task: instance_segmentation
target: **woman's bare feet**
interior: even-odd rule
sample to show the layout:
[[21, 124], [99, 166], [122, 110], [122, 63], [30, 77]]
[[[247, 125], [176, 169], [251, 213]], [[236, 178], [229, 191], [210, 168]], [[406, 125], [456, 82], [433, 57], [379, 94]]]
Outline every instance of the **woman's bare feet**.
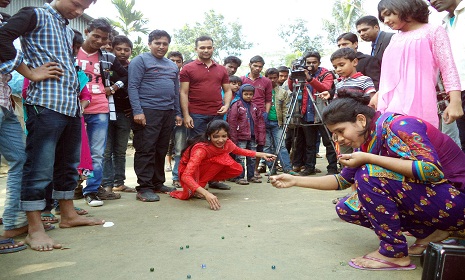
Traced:
[[[366, 268], [371, 268], [375, 269], [378, 268], [382, 268], [393, 267], [388, 264], [383, 263], [375, 260], [378, 259], [382, 260], [401, 266], [406, 266], [410, 265], [410, 259], [409, 257], [397, 258], [390, 258], [385, 256], [381, 254], [377, 251], [374, 251], [362, 257], [358, 257], [350, 260], [358, 266]], [[370, 257], [374, 259], [366, 258]]]
[[449, 236], [449, 232], [440, 230], [437, 230], [427, 237], [423, 239], [416, 239], [416, 240], [412, 246], [410, 246], [408, 251], [410, 256], [412, 255], [417, 256], [422, 254], [422, 253], [426, 248], [430, 241], [431, 242], [439, 242], [444, 240], [448, 238]]
[[28, 232], [28, 225], [22, 227], [10, 230], [5, 230], [3, 234], [4, 237], [10, 238], [15, 237], [17, 236]]
[[50, 251], [54, 249], [59, 249], [63, 246], [60, 244], [55, 244], [55, 242], [44, 232], [46, 231], [42, 231], [38, 230], [40, 231], [35, 231], [33, 232], [29, 231], [29, 233], [25, 240], [27, 245], [29, 245], [31, 249], [38, 251]]

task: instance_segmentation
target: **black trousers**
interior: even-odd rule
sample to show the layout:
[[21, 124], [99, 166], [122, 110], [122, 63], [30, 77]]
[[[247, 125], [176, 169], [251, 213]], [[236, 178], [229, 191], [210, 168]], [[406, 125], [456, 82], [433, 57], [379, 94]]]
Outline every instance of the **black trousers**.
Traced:
[[333, 172], [337, 172], [337, 158], [336, 153], [331, 143], [331, 140], [323, 125], [311, 125], [305, 126], [305, 124], [313, 124], [312, 122], [308, 122], [302, 121], [303, 127], [303, 131], [305, 136], [306, 144], [306, 157], [305, 168], [314, 171], [316, 163], [316, 145], [319, 131], [323, 139], [323, 143], [326, 149], [326, 158], [328, 162], [327, 170]]
[[134, 164], [134, 169], [137, 176], [138, 185], [135, 189], [139, 190], [142, 188], [151, 188], [155, 190], [163, 186], [165, 179], [164, 164], [165, 166], [165, 158], [169, 145], [170, 137], [175, 124], [175, 114], [174, 110], [159, 110], [142, 108], [146, 119], [146, 126], [139, 125], [133, 122], [132, 125], [134, 136], [133, 141], [133, 145], [135, 149]]

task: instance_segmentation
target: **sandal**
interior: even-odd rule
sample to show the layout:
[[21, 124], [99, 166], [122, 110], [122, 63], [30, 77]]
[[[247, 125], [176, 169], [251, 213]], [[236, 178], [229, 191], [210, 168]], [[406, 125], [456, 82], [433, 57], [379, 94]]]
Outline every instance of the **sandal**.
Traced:
[[255, 172], [254, 174], [254, 178], [261, 179], [263, 178], [262, 175], [261, 176], [259, 172]]
[[137, 192], [135, 188], [132, 188], [127, 186], [123, 184], [124, 185], [117, 186], [112, 188], [112, 191], [115, 192], [120, 192], [135, 193]]
[[55, 225], [52, 224], [48, 222], [44, 223], [43, 222], [44, 229], [45, 231], [49, 231], [54, 229], [56, 228]]
[[0, 240], [0, 254], [3, 254], [17, 252], [23, 250], [24, 250], [28, 247], [22, 242], [20, 242], [16, 243], [12, 238], [7, 238]]
[[177, 180], [173, 180], [172, 186], [176, 188], [182, 188], [182, 186], [181, 186], [179, 181]]
[[248, 182], [255, 183], [262, 183], [262, 182], [259, 178], [255, 177], [251, 177], [253, 178], [248, 179]]
[[56, 216], [51, 213], [41, 213], [41, 221], [43, 222], [47, 222], [52, 224], [54, 223], [58, 223], [59, 221], [57, 217], [56, 219]]
[[[75, 210], [78, 215], [87, 215], [88, 213], [88, 211], [84, 209], [78, 207], [74, 207]], [[61, 213], [60, 208], [58, 207], [55, 208], [55, 213], [56, 215], [60, 215]]]
[[236, 180], [236, 183], [240, 185], [249, 185], [249, 182], [245, 179], [244, 178]]

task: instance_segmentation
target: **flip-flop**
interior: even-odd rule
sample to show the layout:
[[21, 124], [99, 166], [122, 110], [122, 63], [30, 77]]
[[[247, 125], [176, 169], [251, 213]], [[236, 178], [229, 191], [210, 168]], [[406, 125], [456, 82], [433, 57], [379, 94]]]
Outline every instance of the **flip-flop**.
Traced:
[[135, 193], [137, 192], [135, 188], [132, 188], [125, 185], [119, 185], [121, 186], [113, 187], [112, 191], [115, 192], [120, 192]]
[[387, 267], [375, 268], [364, 267], [357, 265], [351, 261], [348, 263], [351, 267], [362, 270], [378, 271], [382, 271], [407, 270], [412, 270], [416, 269], [416, 267], [413, 263], [407, 266], [403, 266], [384, 260], [366, 255], [362, 257], [362, 258], [378, 262], [383, 264], [388, 265]]
[[[78, 215], [87, 215], [88, 213], [88, 211], [84, 209], [78, 207], [74, 207], [75, 210]], [[55, 214], [57, 215], [61, 215], [61, 212], [59, 208], [55, 208]]]
[[[17, 247], [0, 249], [0, 254], [3, 254], [17, 252], [25, 249], [28, 247], [25, 245], [20, 245]], [[3, 240], [0, 240], [0, 246], [3, 245], [10, 244], [15, 245], [15, 241], [11, 238], [7, 238]]]
[[50, 213], [41, 213], [41, 218], [42, 222], [54, 223], [58, 223], [59, 221], [54, 214]]
[[421, 257], [422, 254], [424, 250], [426, 250], [428, 246], [428, 244], [419, 244], [415, 243], [410, 246], [409, 245], [409, 249], [414, 248], [423, 248], [423, 250], [419, 253], [409, 253], [408, 255], [412, 257]]
[[45, 224], [44, 222], [44, 229], [45, 231], [49, 231], [54, 229], [56, 228], [55, 225], [54, 225], [50, 223], [46, 222]]

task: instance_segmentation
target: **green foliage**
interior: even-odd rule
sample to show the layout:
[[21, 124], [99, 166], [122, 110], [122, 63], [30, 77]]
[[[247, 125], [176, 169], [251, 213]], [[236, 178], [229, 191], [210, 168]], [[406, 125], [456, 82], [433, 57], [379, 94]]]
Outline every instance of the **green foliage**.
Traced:
[[[140, 11], [134, 10], [135, 0], [131, 0], [131, 2], [127, 2], [127, 0], [111, 0], [111, 3], [114, 5], [118, 12], [117, 20], [107, 18], [108, 21], [114, 26], [116, 30], [121, 32], [128, 37], [132, 36], [133, 37], [141, 33], [144, 34], [148, 34], [149, 29], [144, 26], [149, 22], [144, 16], [144, 14]], [[145, 43], [140, 36], [137, 36], [137, 40], [133, 42], [134, 47], [133, 49], [131, 58], [132, 58], [144, 52], [149, 51], [146, 41]]]
[[355, 23], [360, 17], [364, 15], [362, 7], [364, 0], [337, 0], [333, 7], [331, 20], [323, 19], [323, 28], [327, 33], [327, 38], [331, 43], [335, 43], [336, 40], [339, 35], [346, 32], [352, 32], [356, 34]]
[[299, 52], [304, 53], [308, 51], [316, 51], [320, 52], [322, 49], [322, 36], [318, 35], [314, 37], [310, 37], [310, 33], [307, 28], [308, 22], [301, 18], [296, 18], [292, 24], [286, 26], [282, 26], [278, 32], [278, 35], [290, 46], [291, 50], [295, 53]]
[[195, 39], [203, 35], [207, 35], [213, 38], [215, 50], [213, 59], [216, 61], [221, 61], [225, 57], [229, 55], [234, 55], [239, 56], [242, 50], [251, 48], [252, 44], [244, 40], [242, 34], [242, 26], [237, 22], [233, 22], [229, 23], [225, 21], [224, 16], [220, 14], [216, 14], [212, 9], [204, 14], [205, 18], [203, 22], [197, 22], [192, 25], [186, 24], [180, 29], [174, 30], [173, 41], [169, 49], [179, 51], [184, 55], [184, 60], [195, 59], [197, 55], [195, 51]]

